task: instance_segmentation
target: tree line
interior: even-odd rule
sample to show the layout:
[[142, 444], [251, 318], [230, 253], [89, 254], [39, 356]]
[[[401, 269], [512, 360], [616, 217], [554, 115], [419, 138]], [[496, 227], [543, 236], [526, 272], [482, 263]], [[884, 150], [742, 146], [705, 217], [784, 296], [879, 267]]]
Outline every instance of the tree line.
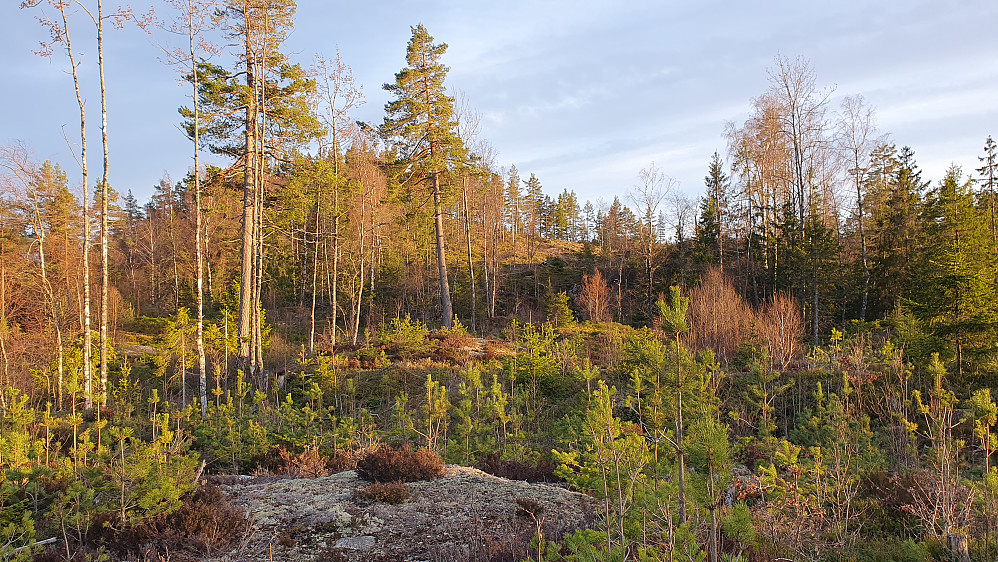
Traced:
[[[112, 187], [103, 173], [91, 206], [89, 186], [78, 202], [60, 165], [33, 162], [24, 146], [5, 148], [9, 247], [39, 279], [8, 282], [5, 301], [47, 304], [1, 311], [11, 339], [48, 333], [57, 343], [28, 349], [63, 351], [72, 344], [91, 354], [91, 290], [99, 290], [99, 385], [106, 388], [108, 350], [116, 327], [143, 315], [165, 315], [184, 307], [197, 309], [197, 362], [204, 395], [208, 370], [203, 331], [206, 319], [220, 319], [239, 344], [229, 365], [259, 374], [261, 386], [276, 362], [264, 357], [275, 338], [294, 344], [306, 333], [308, 352], [356, 343], [392, 318], [407, 315], [449, 327], [456, 316], [480, 335], [502, 327], [511, 317], [528, 321], [542, 317], [545, 300], [565, 290], [574, 298], [576, 313], [585, 317], [582, 274], [597, 274], [610, 300], [615, 320], [636, 325], [650, 321], [653, 302], [672, 284], [691, 284], [709, 266], [718, 265], [755, 307], [784, 291], [796, 299], [815, 343], [833, 328], [910, 313], [944, 346], [958, 371], [983, 369], [993, 322], [995, 143], [988, 137], [979, 167], [966, 175], [954, 166], [936, 186], [923, 179], [912, 150], [877, 132], [874, 111], [860, 96], [845, 97], [835, 109], [808, 62], [778, 57], [769, 72], [770, 88], [754, 100], [748, 120], [727, 125], [727, 160], [715, 152], [708, 163], [703, 195], [691, 201], [654, 163], [641, 171], [625, 200], [583, 202], [568, 188], [552, 198], [534, 173], [524, 180], [515, 166], [500, 168], [489, 142], [479, 137], [476, 113], [447, 93], [444, 43], [436, 44], [423, 26], [413, 26], [404, 68], [384, 88], [394, 96], [379, 127], [353, 121], [350, 113], [365, 100], [342, 58], [316, 57], [308, 68], [285, 57], [280, 46], [293, 24], [294, 2], [232, 2], [220, 5], [176, 1], [168, 23], [117, 11], [112, 17], [187, 37], [185, 47], [167, 51], [191, 86], [192, 106], [180, 108], [195, 170], [176, 182], [165, 177], [146, 205]], [[79, 81], [66, 11], [86, 5], [55, 1], [63, 21], [42, 20], [52, 33], [50, 47], [64, 50]], [[586, 256], [583, 269], [545, 279], [538, 266], [574, 253]], [[227, 158], [226, 168], [199, 165], [201, 149]], [[14, 363], [24, 366], [52, 361], [44, 351]], [[100, 250], [100, 273], [92, 272], [89, 255], [94, 246]], [[80, 147], [84, 185], [89, 185], [84, 134]], [[107, 15], [98, 10], [91, 19], [100, 34]], [[232, 46], [226, 52], [208, 40], [219, 35]], [[224, 63], [206, 62], [207, 54], [224, 55]], [[37, 209], [17, 203], [27, 197], [35, 200]]]

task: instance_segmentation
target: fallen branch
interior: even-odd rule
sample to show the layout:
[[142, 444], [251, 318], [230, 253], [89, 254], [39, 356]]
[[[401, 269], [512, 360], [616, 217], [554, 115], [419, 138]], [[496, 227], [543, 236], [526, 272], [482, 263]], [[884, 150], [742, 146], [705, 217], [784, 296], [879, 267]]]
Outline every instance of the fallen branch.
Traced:
[[13, 550], [11, 554], [17, 554], [24, 550], [33, 548], [37, 546], [41, 546], [55, 543], [58, 539], [55, 537], [44, 539], [45, 540], [38, 541], [32, 544], [19, 547]]

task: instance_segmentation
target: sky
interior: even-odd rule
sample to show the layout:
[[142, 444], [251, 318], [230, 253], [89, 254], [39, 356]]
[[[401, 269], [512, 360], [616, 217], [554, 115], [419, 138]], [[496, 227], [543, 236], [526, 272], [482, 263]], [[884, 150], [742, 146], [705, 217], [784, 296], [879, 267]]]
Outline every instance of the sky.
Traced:
[[[652, 164], [675, 180], [676, 191], [692, 197], [700, 193], [711, 153], [726, 155], [725, 124], [745, 122], [754, 100], [768, 89], [768, 74], [777, 56], [806, 58], [816, 73], [818, 86], [830, 91], [828, 109], [835, 110], [844, 95], [862, 95], [876, 111], [878, 128], [900, 146], [911, 146], [926, 179], [938, 180], [952, 163], [972, 172], [988, 135], [998, 135], [998, 2], [981, 0], [782, 1], [554, 0], [382, 0], [350, 3], [321, 0], [299, 0], [295, 28], [286, 41], [284, 51], [306, 67], [317, 52], [331, 58], [338, 49], [364, 90], [367, 102], [355, 112], [354, 119], [379, 124], [389, 95], [380, 87], [402, 68], [411, 25], [423, 23], [437, 42], [447, 42], [448, 86], [480, 115], [480, 136], [492, 146], [498, 166], [516, 165], [523, 179], [535, 173], [549, 195], [573, 189], [582, 200], [609, 202], [616, 196], [626, 196], [638, 182], [638, 172]], [[177, 70], [164, 63], [160, 45], [180, 40], [160, 31], [149, 35], [133, 27], [106, 31], [105, 59], [109, 110], [110, 182], [144, 201], [165, 174], [178, 179], [191, 167], [190, 145], [179, 129], [178, 107], [191, 102]], [[58, 162], [74, 177], [80, 177], [74, 155], [79, 134], [79, 114], [64, 52], [45, 59], [31, 53], [48, 36], [35, 17], [57, 15], [51, 10], [18, 10], [18, 0], [6, 0], [0, 10], [0, 143], [24, 142], [38, 159]], [[70, 25], [75, 47], [83, 56], [81, 70], [87, 107], [91, 175], [100, 176], [99, 94], [92, 26], [77, 13]], [[213, 62], [228, 63], [224, 54]]]

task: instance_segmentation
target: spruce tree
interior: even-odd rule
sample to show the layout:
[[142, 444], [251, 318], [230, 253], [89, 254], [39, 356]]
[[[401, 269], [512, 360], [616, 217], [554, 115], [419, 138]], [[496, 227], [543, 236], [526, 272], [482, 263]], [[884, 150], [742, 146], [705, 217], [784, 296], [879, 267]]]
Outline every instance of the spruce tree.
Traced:
[[981, 189], [979, 197], [985, 204], [981, 206], [987, 210], [989, 226], [993, 244], [998, 245], [998, 222], [996, 222], [996, 201], [995, 188], [998, 181], [998, 145], [989, 134], [984, 149], [984, 156], [977, 157], [983, 165], [975, 171], [979, 173]]
[[915, 308], [921, 320], [937, 337], [946, 342], [946, 351], [955, 364], [958, 375], [964, 374], [965, 370], [976, 373], [996, 356], [995, 340], [998, 335], [998, 292], [996, 288], [996, 269], [986, 214], [976, 206], [970, 180], [964, 181], [961, 170], [953, 165], [935, 189], [929, 193], [922, 216], [925, 230], [924, 256], [919, 263], [919, 290]]
[[880, 145], [872, 154], [870, 168], [867, 173], [867, 197], [866, 202], [869, 215], [868, 228], [868, 251], [871, 274], [870, 285], [870, 316], [883, 318], [893, 311], [900, 299], [910, 299], [915, 285], [914, 275], [917, 244], [920, 238], [921, 224], [918, 219], [922, 201], [922, 195], [928, 184], [921, 179], [921, 174], [910, 148], [905, 147], [898, 153], [893, 145]]
[[706, 191], [700, 202], [700, 215], [697, 225], [696, 235], [697, 239], [698, 253], [704, 262], [710, 264], [718, 264], [723, 270], [724, 260], [724, 232], [723, 225], [726, 217], [729, 200], [728, 192], [729, 186], [729, 179], [723, 169], [723, 163], [718, 153], [714, 152], [710, 162], [707, 175], [704, 179]]

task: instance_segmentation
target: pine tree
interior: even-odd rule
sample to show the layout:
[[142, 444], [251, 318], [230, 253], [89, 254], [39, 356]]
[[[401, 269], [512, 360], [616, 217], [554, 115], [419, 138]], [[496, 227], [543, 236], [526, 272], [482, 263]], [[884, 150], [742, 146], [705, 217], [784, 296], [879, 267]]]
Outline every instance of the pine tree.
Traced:
[[527, 216], [526, 223], [527, 233], [529, 237], [534, 238], [540, 237], [543, 231], [544, 196], [541, 184], [535, 174], [531, 173], [528, 180], [524, 180], [525, 186], [524, 202]]
[[512, 238], [512, 243], [515, 253], [517, 235], [522, 229], [523, 223], [521, 206], [522, 202], [520, 186], [521, 180], [518, 174], [518, 171], [515, 165], [510, 167], [505, 192], [508, 228], [510, 229]]
[[591, 243], [593, 239], [593, 234], [596, 229], [596, 212], [594, 207], [591, 202], [587, 200], [582, 211], [582, 220], [583, 220], [581, 236], [583, 241], [587, 243]]
[[394, 83], [384, 85], [384, 89], [393, 94], [394, 99], [385, 105], [386, 117], [380, 129], [381, 134], [395, 150], [396, 163], [401, 169], [400, 184], [407, 186], [426, 182], [432, 192], [436, 254], [438, 270], [440, 298], [444, 325], [450, 329], [454, 318], [447, 272], [443, 223], [443, 189], [441, 176], [451, 168], [454, 161], [462, 159], [464, 150], [456, 129], [457, 125], [454, 115], [454, 98], [446, 95], [444, 82], [449, 69], [439, 61], [448, 48], [445, 43], [435, 44], [424, 26], [411, 27], [412, 35], [407, 47], [406, 66], [396, 74]]
[[[285, 153], [289, 143], [306, 143], [317, 135], [320, 128], [308, 104], [308, 95], [315, 90], [315, 82], [308, 79], [300, 65], [290, 63], [278, 49], [291, 28], [296, 7], [294, 0], [267, 0], [254, 4], [247, 0], [229, 0], [218, 12], [224, 19], [224, 31], [236, 44], [237, 72], [201, 61], [197, 65], [197, 76], [191, 75], [188, 79], [199, 83], [199, 114], [206, 122], [200, 136], [213, 152], [229, 156], [239, 162], [243, 172], [242, 237], [239, 316], [239, 360], [243, 365], [262, 370], [262, 318], [260, 298], [263, 277], [262, 264], [265, 185], [268, 172], [268, 157]], [[194, 111], [181, 108], [189, 136], [194, 139]]]

